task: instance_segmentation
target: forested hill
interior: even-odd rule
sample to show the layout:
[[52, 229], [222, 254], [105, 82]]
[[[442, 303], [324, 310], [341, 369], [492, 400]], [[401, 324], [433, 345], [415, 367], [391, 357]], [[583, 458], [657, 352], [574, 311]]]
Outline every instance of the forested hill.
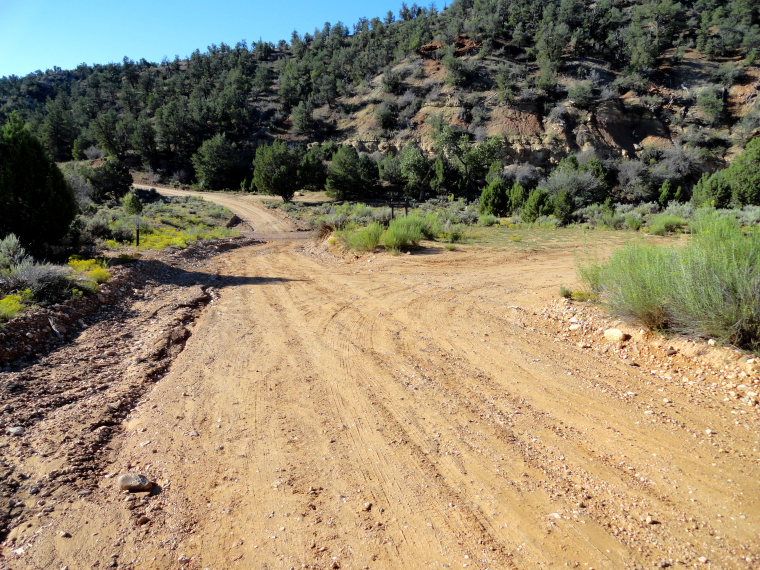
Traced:
[[472, 143], [499, 136], [505, 146], [504, 161], [546, 167], [573, 153], [592, 151], [601, 158], [639, 161], [645, 166], [679, 152], [676, 176], [693, 183], [702, 169], [715, 168], [759, 132], [760, 5], [754, 0], [458, 0], [445, 10], [403, 5], [398, 13], [360, 21], [352, 26], [336, 23], [274, 43], [214, 45], [185, 59], [155, 63], [126, 59], [121, 63], [52, 70], [0, 79], [0, 124], [17, 110], [58, 162], [106, 154], [187, 183], [195, 178], [193, 157], [206, 141], [225, 139], [218, 148], [235, 154], [221, 183], [231, 185], [250, 175], [250, 162], [258, 145], [274, 138], [304, 143], [316, 140], [349, 143], [368, 152], [401, 150], [411, 141], [432, 152], [434, 136], [446, 128], [468, 136]]

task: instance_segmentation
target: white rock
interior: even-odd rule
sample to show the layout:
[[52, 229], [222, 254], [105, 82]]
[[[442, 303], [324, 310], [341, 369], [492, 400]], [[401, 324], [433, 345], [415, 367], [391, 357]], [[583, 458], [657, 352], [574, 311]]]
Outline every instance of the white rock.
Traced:
[[604, 331], [604, 338], [611, 342], [622, 342], [631, 337], [619, 329], [615, 328], [611, 328]]

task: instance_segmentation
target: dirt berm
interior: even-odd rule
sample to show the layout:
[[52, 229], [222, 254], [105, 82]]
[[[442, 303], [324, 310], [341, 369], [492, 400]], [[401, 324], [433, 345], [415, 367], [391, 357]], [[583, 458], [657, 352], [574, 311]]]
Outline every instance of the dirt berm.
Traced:
[[[22, 404], [43, 409], [27, 418], [24, 436], [2, 435], [3, 453], [13, 464], [18, 486], [11, 491], [20, 513], [10, 523], [0, 564], [11, 569], [219, 569], [606, 568], [757, 568], [760, 563], [760, 464], [756, 370], [746, 360], [704, 365], [698, 354], [705, 343], [668, 344], [637, 333], [623, 346], [605, 341], [602, 332], [608, 323], [595, 309], [555, 303], [560, 283], [572, 284], [576, 258], [589, 244], [537, 251], [467, 247], [453, 252], [432, 245], [418, 254], [341, 259], [294, 232], [286, 220], [247, 197], [213, 196], [252, 225], [263, 244], [225, 252], [195, 270], [218, 283], [167, 374], [145, 386], [137, 380], [150, 356], [137, 343], [152, 319], [176, 318], [147, 292], [123, 314], [124, 327], [87, 344], [88, 328], [77, 340], [81, 356], [55, 351], [27, 369], [8, 374], [48, 377], [51, 384], [76, 383], [75, 375], [96, 368], [99, 381], [79, 388], [80, 400]], [[157, 485], [149, 495], [120, 492], [115, 478], [128, 471], [144, 474]], [[124, 401], [133, 388], [140, 396], [100, 426], [87, 415]], [[69, 438], [108, 432], [105, 447], [88, 443], [69, 449]], [[49, 488], [38, 484], [53, 471], [67, 475]], [[134, 353], [110, 348], [127, 334]], [[97, 455], [80, 474], [77, 457]]]

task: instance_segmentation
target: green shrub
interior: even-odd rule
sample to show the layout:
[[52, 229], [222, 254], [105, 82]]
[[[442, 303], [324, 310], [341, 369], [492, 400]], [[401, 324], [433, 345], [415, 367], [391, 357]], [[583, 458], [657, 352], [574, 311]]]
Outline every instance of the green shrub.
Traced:
[[499, 218], [493, 215], [489, 214], [484, 214], [479, 217], [478, 224], [481, 226], [488, 227], [499, 224]]
[[351, 231], [349, 230], [342, 233], [341, 237], [346, 245], [351, 249], [355, 251], [364, 252], [372, 251], [376, 249], [380, 242], [381, 237], [383, 233], [383, 227], [379, 222], [374, 222], [369, 225], [360, 229]]
[[1, 299], [0, 300], [0, 321], [6, 321], [12, 319], [24, 310], [25, 304], [23, 303], [21, 295], [8, 295]]
[[445, 223], [439, 235], [442, 240], [449, 243], [458, 243], [463, 241], [467, 234], [467, 227], [461, 224], [457, 224]]
[[760, 346], [760, 305], [758, 294], [760, 290], [760, 232], [744, 233], [736, 219], [711, 213], [698, 216], [692, 226], [694, 234], [685, 247], [668, 248], [642, 244], [631, 244], [615, 253], [606, 264], [591, 264], [580, 269], [581, 276], [594, 291], [601, 292], [615, 312], [636, 317], [653, 328], [666, 328], [691, 334], [707, 335], [740, 347], [757, 350]]
[[509, 189], [505, 182], [499, 178], [496, 178], [487, 186], [483, 189], [480, 198], [479, 209], [482, 214], [490, 214], [496, 216], [502, 216], [506, 215], [509, 207], [509, 200], [508, 193]]
[[532, 223], [542, 216], [549, 215], [553, 209], [548, 191], [542, 188], [535, 188], [528, 196], [522, 210], [522, 217], [525, 222]]
[[27, 258], [27, 254], [16, 234], [10, 234], [0, 240], [0, 270], [6, 270], [13, 266], [18, 264]]
[[23, 261], [0, 273], [0, 290], [10, 293], [25, 290], [30, 290], [36, 299], [43, 301], [57, 302], [68, 295], [70, 284], [68, 277], [68, 271], [63, 267], [47, 263], [37, 263], [31, 258], [25, 258]]
[[100, 284], [105, 282], [109, 280], [112, 276], [109, 270], [103, 267], [99, 267], [92, 270], [87, 273], [87, 277], [96, 283]]
[[418, 245], [420, 241], [424, 238], [424, 234], [423, 230], [425, 226], [424, 221], [420, 216], [406, 216], [401, 218], [397, 218], [393, 220], [385, 232], [382, 237], [382, 242], [385, 247], [392, 251], [397, 251], [407, 249]]
[[692, 202], [696, 207], [705, 206], [712, 206], [718, 208], [726, 208], [731, 200], [732, 188], [723, 171], [719, 171], [711, 175], [704, 174], [694, 187], [692, 197]]
[[652, 217], [649, 221], [648, 229], [651, 234], [660, 236], [682, 231], [688, 227], [688, 221], [685, 219], [680, 217], [667, 214], [660, 214]]
[[642, 217], [634, 213], [626, 214], [624, 218], [625, 220], [625, 225], [630, 229], [636, 231], [640, 230], [643, 225]]

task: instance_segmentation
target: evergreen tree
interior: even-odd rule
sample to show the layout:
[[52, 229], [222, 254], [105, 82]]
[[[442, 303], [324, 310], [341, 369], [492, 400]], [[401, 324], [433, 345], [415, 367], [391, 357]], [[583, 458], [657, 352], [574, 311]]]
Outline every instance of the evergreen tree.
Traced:
[[238, 162], [239, 164], [237, 147], [227, 139], [225, 135], [221, 134], [205, 141], [191, 159], [200, 187], [206, 190], [219, 190], [236, 188], [240, 181]]
[[484, 188], [480, 197], [479, 209], [481, 213], [494, 215], [500, 217], [506, 215], [509, 207], [508, 186], [502, 179], [497, 177], [492, 180], [489, 185]]
[[732, 198], [737, 205], [760, 205], [760, 136], [749, 142], [743, 151], [724, 172], [725, 177], [732, 189]]
[[15, 233], [24, 245], [37, 249], [46, 244], [52, 244], [65, 234], [76, 213], [76, 205], [73, 192], [56, 165], [47, 155], [41, 143], [27, 130], [18, 114], [13, 114], [0, 133], [0, 237]]
[[378, 169], [374, 162], [366, 155], [360, 155], [352, 146], [341, 146], [334, 156], [328, 170], [327, 185], [327, 194], [335, 199], [342, 200], [367, 199], [375, 196], [378, 179]]
[[254, 168], [252, 182], [252, 187], [263, 193], [280, 196], [286, 202], [290, 202], [299, 185], [298, 174], [298, 169], [300, 161], [297, 151], [289, 148], [286, 142], [277, 140], [270, 145], [260, 146], [257, 150], [253, 164]]

